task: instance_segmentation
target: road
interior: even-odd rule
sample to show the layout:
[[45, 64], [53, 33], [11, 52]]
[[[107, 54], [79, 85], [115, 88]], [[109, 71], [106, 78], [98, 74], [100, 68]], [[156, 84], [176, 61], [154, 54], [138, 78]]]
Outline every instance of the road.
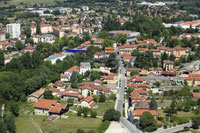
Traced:
[[36, 123], [32, 117], [33, 113], [31, 112], [29, 115], [29, 119], [31, 122], [36, 128], [38, 133], [42, 133], [42, 131], [38, 124]]
[[166, 129], [161, 128], [157, 130], [154, 132], [152, 133], [173, 133], [184, 129], [185, 126], [188, 126], [189, 127], [193, 125], [190, 123], [186, 123], [188, 124], [178, 125], [178, 126]]
[[[135, 125], [130, 122], [124, 117], [123, 116], [123, 110], [124, 94], [126, 92], [124, 92], [126, 84], [126, 82], [125, 69], [121, 60], [121, 58], [118, 54], [117, 58], [119, 59], [119, 65], [121, 73], [121, 87], [119, 87], [117, 101], [116, 100], [117, 104], [117, 105], [116, 109], [121, 112], [120, 123], [128, 130], [129, 130], [130, 133], [142, 133], [142, 131], [141, 131], [138, 129], [137, 129]], [[115, 51], [118, 52], [118, 49]]]

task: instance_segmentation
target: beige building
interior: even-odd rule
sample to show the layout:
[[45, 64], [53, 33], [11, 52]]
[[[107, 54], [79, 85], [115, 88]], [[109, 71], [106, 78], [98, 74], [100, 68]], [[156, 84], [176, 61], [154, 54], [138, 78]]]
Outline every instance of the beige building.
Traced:
[[53, 32], [52, 26], [47, 24], [42, 24], [41, 23], [40, 28], [42, 34], [49, 33]]
[[65, 37], [64, 36], [64, 30], [60, 29], [56, 27], [51, 28], [53, 29], [53, 34], [59, 38]]
[[43, 98], [43, 95], [45, 91], [45, 89], [41, 89], [39, 90], [38, 90], [28, 96], [27, 100], [29, 101], [27, 102], [37, 102]]
[[93, 100], [93, 97], [89, 96], [87, 97], [82, 100], [81, 101], [81, 107], [86, 107], [91, 108], [96, 106], [96, 104]]
[[163, 60], [163, 69], [165, 69], [165, 71], [169, 71], [173, 69], [174, 69], [174, 62], [169, 60]]

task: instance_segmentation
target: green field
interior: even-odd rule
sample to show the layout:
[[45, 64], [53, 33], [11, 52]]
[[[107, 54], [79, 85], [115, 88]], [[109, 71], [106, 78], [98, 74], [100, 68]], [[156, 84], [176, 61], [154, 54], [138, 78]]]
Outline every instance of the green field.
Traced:
[[157, 100], [157, 103], [158, 107], [169, 107], [171, 104], [172, 100], [163, 100], [163, 102], [160, 101], [162, 100]]
[[[25, 5], [27, 4], [31, 5], [29, 4], [39, 4], [43, 3], [47, 4], [51, 3], [55, 3], [56, 0], [11, 0], [6, 3], [8, 4], [4, 4], [3, 0], [1, 3], [0, 1], [0, 6], [4, 6], [15, 5], [17, 6], [18, 4], [19, 6], [22, 1]], [[64, 0], [59, 0], [59, 2], [62, 2]]]
[[114, 108], [115, 103], [113, 101], [111, 102], [100, 103], [98, 102], [97, 104], [98, 108], [96, 109], [98, 117], [99, 116], [103, 116], [106, 110], [108, 110], [110, 108]]
[[[98, 118], [89, 118], [79, 117], [75, 115], [77, 114], [71, 114], [69, 111], [66, 115], [70, 116], [69, 117], [65, 119], [60, 119], [60, 118], [52, 122], [53, 121], [45, 121], [46, 117], [47, 116], [38, 116], [34, 115], [32, 116], [35, 121], [40, 127], [44, 133], [52, 132], [67, 133], [75, 133], [78, 128], [83, 129], [87, 132], [92, 130], [95, 131], [101, 122], [102, 120]], [[29, 120], [28, 117], [28, 115], [19, 115], [21, 116], [17, 117], [15, 122], [16, 124], [16, 132], [19, 133], [36, 133], [37, 131], [36, 129]]]

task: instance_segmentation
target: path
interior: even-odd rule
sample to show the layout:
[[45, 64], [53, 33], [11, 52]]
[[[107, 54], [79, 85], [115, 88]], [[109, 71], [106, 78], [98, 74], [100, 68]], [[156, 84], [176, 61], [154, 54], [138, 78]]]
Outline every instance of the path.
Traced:
[[32, 115], [33, 115], [32, 112], [29, 114], [29, 119], [31, 122], [36, 128], [38, 133], [42, 133], [42, 131], [38, 124], [33, 120]]

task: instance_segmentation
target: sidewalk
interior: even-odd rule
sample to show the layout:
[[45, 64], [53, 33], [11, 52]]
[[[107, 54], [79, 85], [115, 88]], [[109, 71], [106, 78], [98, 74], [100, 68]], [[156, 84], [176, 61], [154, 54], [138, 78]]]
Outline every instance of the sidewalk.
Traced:
[[116, 122], [113, 121], [113, 123], [112, 121], [109, 127], [106, 131], [105, 133], [130, 133], [126, 130], [128, 129], [123, 128], [120, 123]]

